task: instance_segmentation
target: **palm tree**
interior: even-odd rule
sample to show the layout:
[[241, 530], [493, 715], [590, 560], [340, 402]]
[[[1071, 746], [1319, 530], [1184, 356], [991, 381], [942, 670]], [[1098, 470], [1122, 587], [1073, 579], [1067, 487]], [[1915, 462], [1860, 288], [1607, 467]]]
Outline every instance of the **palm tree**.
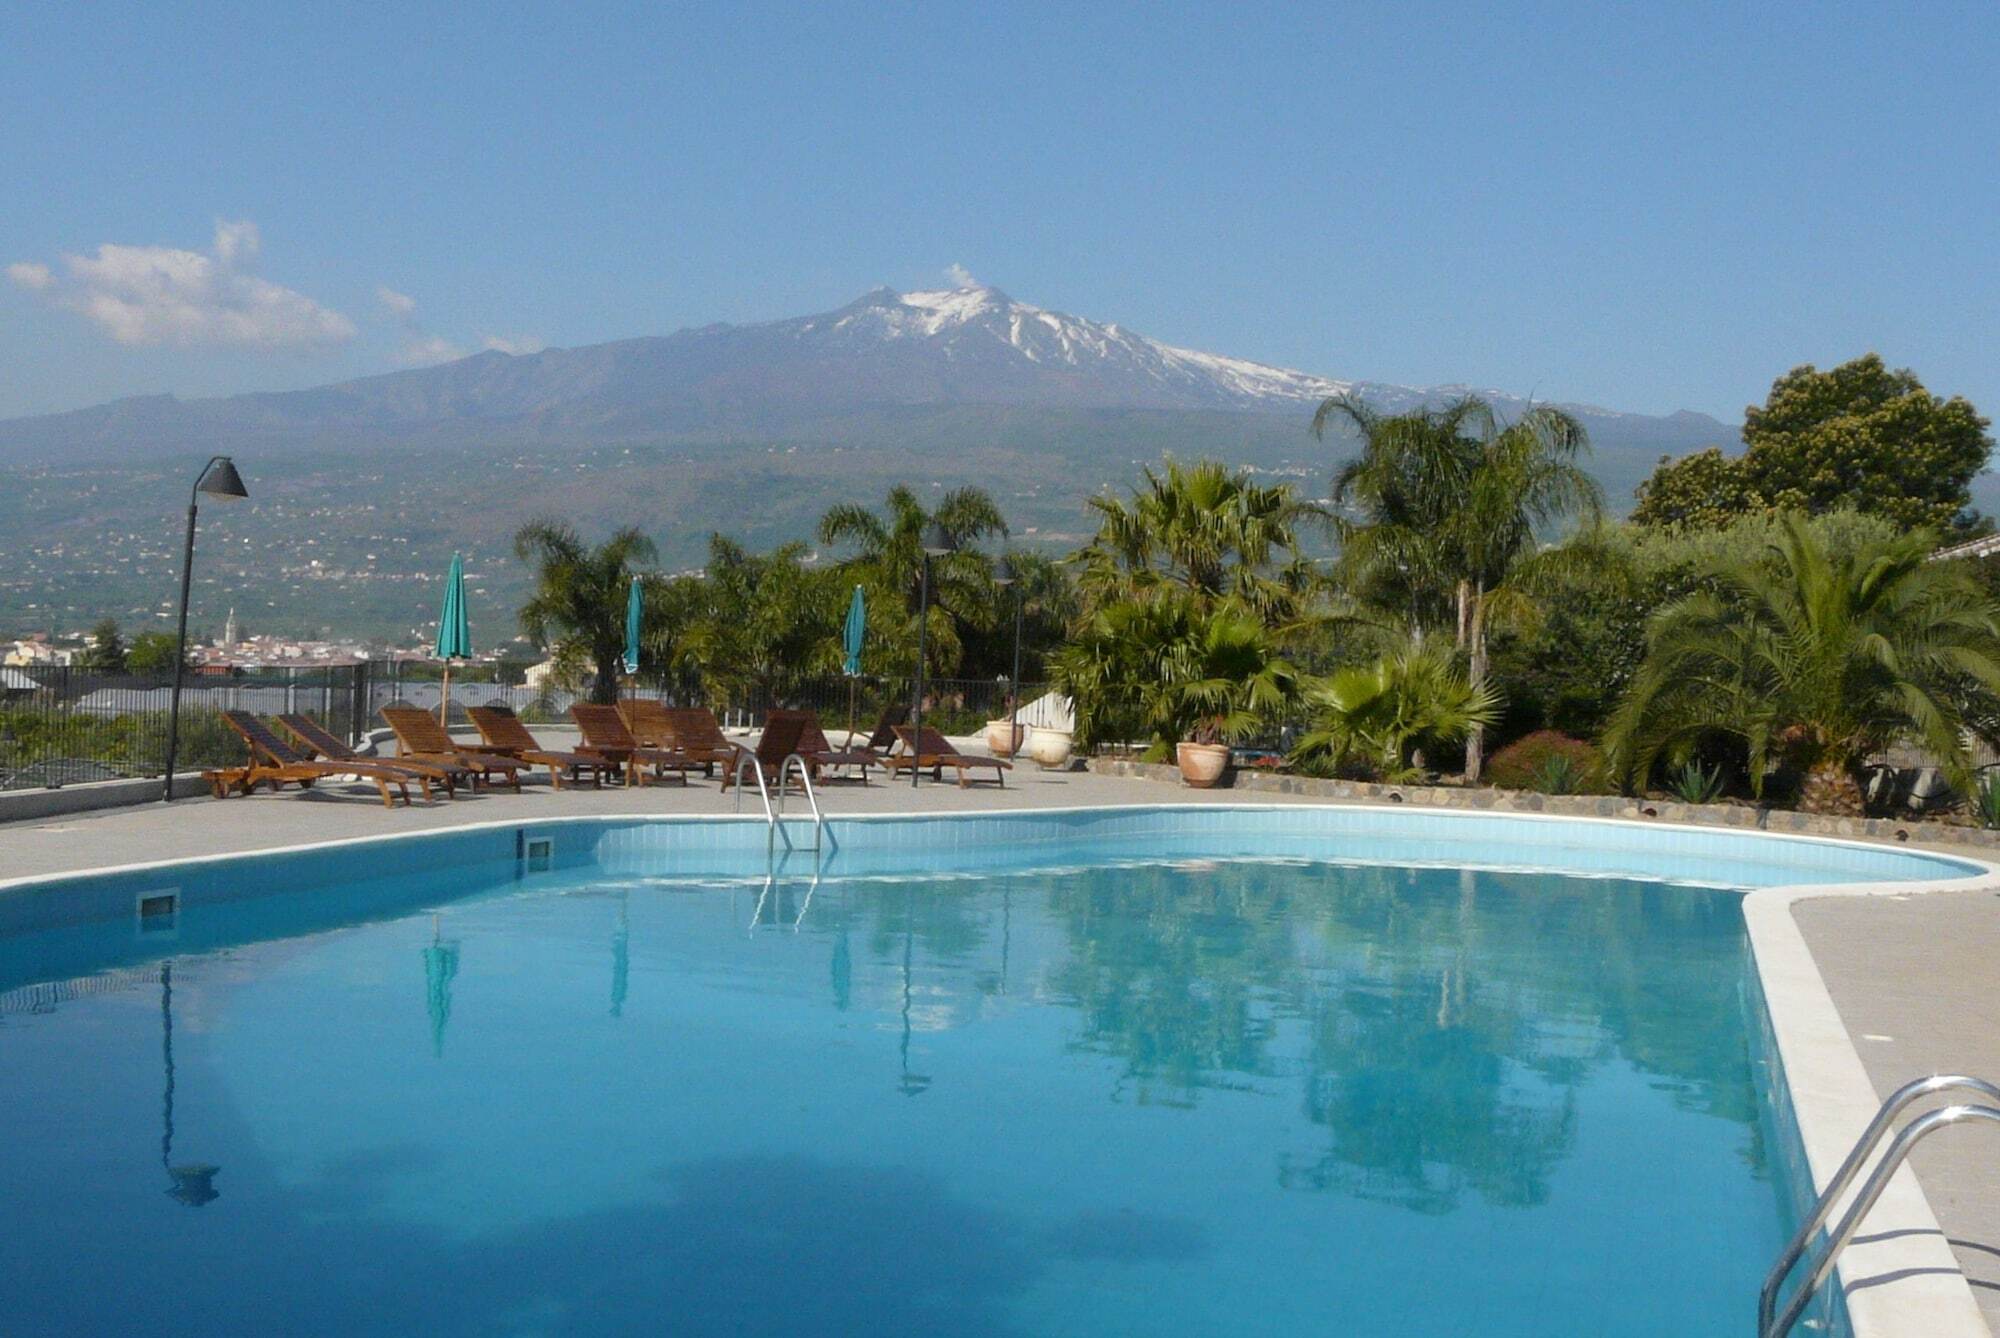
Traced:
[[1459, 670], [1450, 649], [1433, 641], [1397, 648], [1373, 665], [1339, 670], [1308, 691], [1307, 702], [1316, 719], [1313, 727], [1296, 743], [1291, 759], [1305, 774], [1332, 774], [1348, 764], [1360, 764], [1385, 780], [1400, 781], [1423, 771], [1422, 749], [1452, 743], [1498, 718], [1498, 703], [1490, 688], [1470, 683]]
[[754, 554], [721, 535], [711, 535], [708, 560], [702, 578], [688, 580], [691, 593], [682, 612], [686, 620], [677, 630], [661, 629], [662, 643], [700, 668], [701, 684], [714, 704], [743, 703], [755, 697], [782, 704], [807, 681], [839, 672], [841, 618], [846, 608], [844, 580], [835, 572], [806, 565], [804, 544], [786, 544], [765, 554]]
[[995, 616], [992, 558], [973, 547], [986, 537], [1007, 537], [1008, 527], [996, 504], [985, 491], [967, 486], [947, 493], [928, 511], [913, 492], [900, 485], [889, 490], [883, 516], [856, 504], [838, 504], [819, 520], [819, 542], [853, 547], [840, 569], [871, 588], [871, 619], [886, 618], [892, 608], [901, 609], [900, 627], [891, 621], [882, 624], [894, 653], [908, 656], [914, 669], [915, 625], [920, 611], [925, 530], [934, 520], [950, 537], [957, 551], [932, 561], [931, 615], [927, 630], [927, 657], [932, 671], [949, 673], [959, 667], [963, 628], [990, 626]]
[[516, 557], [536, 568], [534, 589], [518, 615], [525, 634], [541, 648], [552, 651], [567, 677], [591, 673], [589, 692], [593, 702], [616, 702], [626, 636], [625, 619], [630, 583], [641, 567], [657, 557], [654, 543], [636, 528], [624, 527], [594, 548], [585, 543], [570, 525], [546, 518], [529, 523], [515, 534]]
[[[1343, 417], [1363, 435], [1363, 452], [1335, 475], [1334, 501], [1360, 513], [1361, 521], [1340, 519], [1343, 571], [1362, 598], [1405, 607], [1414, 638], [1450, 619], [1457, 648], [1467, 657], [1470, 686], [1483, 689], [1487, 680], [1489, 631], [1497, 615], [1526, 612], [1540, 586], [1591, 560], [1592, 550], [1577, 547], [1543, 550], [1539, 535], [1573, 515], [1595, 524], [1603, 508], [1600, 489], [1577, 461], [1590, 450], [1585, 429], [1572, 415], [1551, 406], [1533, 406], [1514, 422], [1500, 426], [1490, 406], [1475, 396], [1394, 416], [1379, 415], [1357, 399], [1343, 395], [1323, 402], [1313, 420], [1316, 435]], [[1475, 722], [1466, 734], [1466, 779], [1475, 781], [1481, 771], [1485, 722]]]
[[1143, 485], [1127, 500], [1102, 494], [1089, 500], [1100, 526], [1094, 539], [1070, 559], [1080, 567], [1079, 585], [1092, 608], [1171, 591], [1191, 598], [1206, 608], [1233, 599], [1274, 625], [1294, 619], [1317, 585], [1317, 573], [1298, 552], [1300, 530], [1324, 518], [1318, 508], [1299, 498], [1288, 485], [1259, 485], [1247, 471], [1232, 472], [1218, 462], [1206, 460], [1187, 466], [1169, 460], [1164, 474], [1146, 468]]
[[1180, 741], [1219, 742], [1241, 738], [1261, 724], [1276, 718], [1298, 695], [1302, 679], [1290, 662], [1278, 654], [1264, 625], [1249, 608], [1233, 600], [1208, 608], [1194, 597], [1181, 593], [1148, 600], [1124, 599], [1109, 603], [1088, 616], [1079, 632], [1052, 657], [1052, 679], [1076, 704], [1077, 731], [1086, 747], [1117, 735], [1150, 734], [1149, 757], [1165, 759]]
[[1932, 537], [1921, 533], [1865, 542], [1846, 552], [1831, 552], [1796, 514], [1787, 514], [1767, 553], [1716, 571], [1712, 584], [1660, 610], [1648, 631], [1647, 656], [1605, 736], [1615, 775], [1643, 787], [1658, 759], [1681, 760], [1708, 734], [1730, 737], [1746, 748], [1753, 792], [1761, 797], [1768, 773], [1787, 766], [1806, 777], [1800, 804], [1811, 811], [1859, 813], [1863, 802], [1856, 776], [1862, 764], [1898, 739], [1918, 743], [1962, 787], [1972, 780], [1966, 732], [2000, 708], [2000, 609], [1961, 563], [1928, 561]]

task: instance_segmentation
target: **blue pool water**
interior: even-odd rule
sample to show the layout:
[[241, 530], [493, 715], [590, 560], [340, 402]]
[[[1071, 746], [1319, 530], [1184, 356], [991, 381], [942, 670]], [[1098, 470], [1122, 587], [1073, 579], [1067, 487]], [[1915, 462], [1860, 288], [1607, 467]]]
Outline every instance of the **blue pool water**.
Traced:
[[857, 824], [816, 882], [808, 861], [767, 882], [737, 829], [606, 827], [523, 862], [527, 831], [250, 866], [167, 871], [0, 899], [1, 1293], [22, 1332], [260, 1334], [1681, 1334], [1738, 1332], [1790, 1218], [1795, 1187], [1763, 1087], [1769, 1077], [1737, 894], [1630, 877], [1330, 862], [1310, 832], [1260, 859], [1203, 859], [1175, 846], [1229, 846], [1223, 829], [984, 846], [952, 833], [900, 862]]

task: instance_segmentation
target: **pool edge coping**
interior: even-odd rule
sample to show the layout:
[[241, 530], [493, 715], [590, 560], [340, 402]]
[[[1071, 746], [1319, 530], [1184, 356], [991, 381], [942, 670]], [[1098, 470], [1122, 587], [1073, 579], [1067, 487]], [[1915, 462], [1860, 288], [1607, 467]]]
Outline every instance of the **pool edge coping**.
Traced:
[[[1967, 877], [1918, 881], [1783, 885], [1749, 890], [1741, 901], [1745, 928], [1815, 1194], [1821, 1190], [1881, 1103], [1791, 908], [1800, 901], [1839, 896], [1903, 896], [1940, 891], [2000, 891], [2000, 864], [1972, 855], [1857, 838], [1603, 816], [1415, 807], [1393, 811], [1452, 820], [1502, 819], [1509, 822], [1582, 824], [1845, 847], [1920, 853], [1971, 869]], [[1906, 1164], [1892, 1179], [1838, 1267], [1854, 1338], [1994, 1338], [1914, 1171]], [[460, 833], [527, 827], [549, 822], [580, 825], [764, 824], [762, 814], [672, 814], [612, 813], [481, 820], [426, 828], [0, 878], [0, 896], [32, 886], [55, 886], [91, 878], [216, 865], [268, 856], [427, 840]], [[1364, 801], [1323, 800], [1316, 802], [1171, 802], [1062, 805], [973, 812], [954, 810], [837, 815], [826, 822], [854, 824], [1179, 810], [1283, 812], [1303, 808], [1379, 808]], [[796, 823], [812, 819], [789, 814], [784, 820]], [[1846, 1210], [1852, 1189], [1834, 1213]]]

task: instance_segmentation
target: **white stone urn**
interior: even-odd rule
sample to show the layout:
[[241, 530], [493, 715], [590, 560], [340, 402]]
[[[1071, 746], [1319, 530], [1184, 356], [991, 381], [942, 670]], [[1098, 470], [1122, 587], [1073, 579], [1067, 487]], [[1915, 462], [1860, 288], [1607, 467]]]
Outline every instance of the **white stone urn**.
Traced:
[[986, 723], [985, 737], [990, 753], [997, 758], [1011, 758], [1018, 752], [1026, 734], [1026, 725], [1004, 719], [990, 720]]
[[1029, 755], [1044, 769], [1054, 770], [1067, 768], [1073, 747], [1073, 735], [1071, 731], [1035, 725], [1028, 741]]
[[1180, 742], [1176, 749], [1176, 759], [1185, 783], [1192, 788], [1209, 788], [1215, 785], [1227, 769], [1230, 761], [1231, 751], [1227, 745], [1190, 742]]

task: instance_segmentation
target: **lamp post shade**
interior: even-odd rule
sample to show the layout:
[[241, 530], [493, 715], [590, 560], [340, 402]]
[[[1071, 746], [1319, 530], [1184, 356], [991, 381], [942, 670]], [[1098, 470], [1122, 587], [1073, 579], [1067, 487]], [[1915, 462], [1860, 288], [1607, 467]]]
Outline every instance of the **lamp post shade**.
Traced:
[[947, 529], [939, 521], [931, 520], [925, 526], [920, 540], [923, 551], [931, 557], [942, 557], [956, 551], [957, 544]]
[[640, 647], [643, 625], [643, 596], [641, 579], [634, 575], [629, 586], [626, 616], [623, 664], [626, 675], [637, 675], [640, 664]]
[[205, 495], [219, 499], [246, 499], [249, 495], [246, 487], [230, 457], [218, 456], [211, 461], [197, 481], [197, 491]]

